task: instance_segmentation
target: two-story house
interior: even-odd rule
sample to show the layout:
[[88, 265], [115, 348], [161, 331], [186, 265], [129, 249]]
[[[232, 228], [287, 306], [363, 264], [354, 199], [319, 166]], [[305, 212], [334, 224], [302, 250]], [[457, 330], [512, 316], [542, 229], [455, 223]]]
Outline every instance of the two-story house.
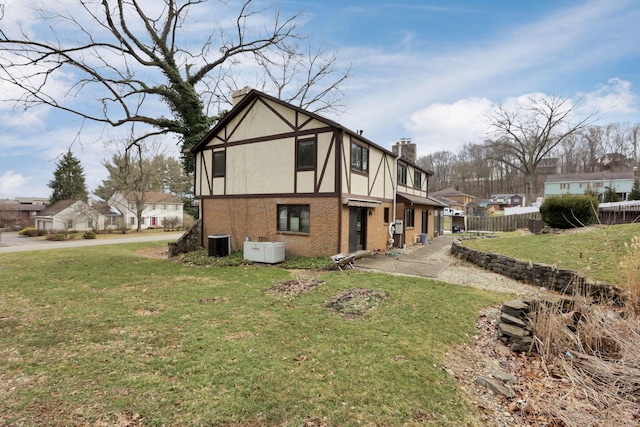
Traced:
[[140, 221], [141, 228], [149, 228], [162, 227], [167, 219], [175, 222], [175, 226], [181, 227], [183, 223], [183, 201], [177, 196], [169, 193], [155, 192], [146, 192], [143, 194], [136, 194], [135, 192], [117, 191], [108, 199], [107, 204], [117, 209], [122, 215], [123, 222], [125, 227], [133, 229], [138, 227], [137, 208], [137, 204], [141, 203], [142, 213]]
[[581, 195], [587, 192], [592, 192], [598, 195], [599, 200], [603, 200], [603, 197], [608, 187], [613, 188], [621, 201], [627, 200], [628, 195], [631, 191], [636, 177], [637, 171], [637, 170], [626, 172], [601, 172], [547, 175], [544, 186], [544, 197], [557, 196], [566, 194], [575, 195]]
[[430, 172], [363, 137], [361, 132], [352, 131], [335, 122], [255, 90], [245, 90], [234, 94], [234, 106], [191, 151], [195, 157], [195, 195], [200, 201], [204, 245], [209, 235], [222, 234], [231, 236], [232, 248], [239, 249], [244, 240], [285, 242], [286, 252], [291, 255], [329, 255], [342, 252], [351, 253], [360, 250], [384, 250], [391, 244], [397, 245], [419, 240], [422, 233], [434, 237], [435, 212], [440, 204], [428, 198], [427, 187]]

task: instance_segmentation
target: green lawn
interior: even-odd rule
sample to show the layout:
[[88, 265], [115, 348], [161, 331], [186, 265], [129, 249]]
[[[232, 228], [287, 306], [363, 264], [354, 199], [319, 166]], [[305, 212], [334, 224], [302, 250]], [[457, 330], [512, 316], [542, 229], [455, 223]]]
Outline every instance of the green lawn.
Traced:
[[629, 253], [629, 247], [634, 236], [640, 235], [640, 224], [629, 224], [605, 227], [601, 226], [590, 227], [585, 231], [581, 230], [560, 234], [520, 235], [516, 233], [511, 233], [491, 239], [483, 239], [465, 240], [463, 244], [482, 251], [491, 252], [522, 260], [547, 264], [578, 271], [593, 279], [606, 281], [613, 284], [624, 285], [627, 275], [628, 263], [624, 262]]
[[[504, 301], [508, 296], [429, 280], [352, 271], [321, 273], [322, 285], [295, 297], [270, 291], [273, 286], [294, 277], [289, 270], [263, 266], [197, 267], [137, 255], [138, 250], [164, 244], [146, 243], [0, 255], [0, 425], [32, 426], [47, 425], [226, 425], [230, 426], [375, 425], [395, 426], [416, 425], [478, 425], [476, 413], [454, 381], [441, 367], [444, 353], [452, 346], [470, 339], [479, 308]], [[347, 318], [327, 308], [327, 303], [342, 291], [366, 287], [389, 295], [379, 306], [360, 318]]]

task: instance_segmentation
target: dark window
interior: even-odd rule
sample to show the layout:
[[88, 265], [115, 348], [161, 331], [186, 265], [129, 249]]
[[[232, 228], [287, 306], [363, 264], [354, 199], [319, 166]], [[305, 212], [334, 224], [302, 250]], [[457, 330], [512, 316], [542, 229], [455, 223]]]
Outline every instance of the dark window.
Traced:
[[408, 209], [405, 211], [406, 223], [405, 227], [414, 227], [415, 215], [415, 210], [413, 209]]
[[398, 170], [397, 168], [398, 178], [398, 183], [406, 185], [407, 181], [407, 169], [406, 165], [398, 164]]
[[355, 143], [351, 143], [351, 169], [361, 172], [368, 172], [369, 154], [369, 150]]
[[384, 223], [389, 223], [390, 208], [386, 207], [384, 209]]
[[214, 158], [214, 162], [213, 175], [215, 177], [225, 177], [225, 151], [218, 151], [213, 154]]
[[297, 150], [296, 155], [297, 157], [296, 162], [297, 166], [297, 170], [311, 170], [315, 169], [315, 139], [304, 139], [297, 141]]
[[310, 229], [310, 205], [278, 205], [277, 231], [287, 231], [294, 232], [309, 233]]
[[415, 188], [421, 188], [422, 182], [422, 175], [420, 171], [416, 170], [414, 172], [414, 182], [413, 184]]

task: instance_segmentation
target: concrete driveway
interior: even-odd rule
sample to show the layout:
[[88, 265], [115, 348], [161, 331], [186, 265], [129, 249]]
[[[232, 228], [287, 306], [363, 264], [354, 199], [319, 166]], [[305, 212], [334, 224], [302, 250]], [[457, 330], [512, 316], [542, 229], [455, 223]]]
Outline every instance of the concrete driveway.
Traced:
[[450, 265], [450, 262], [443, 260], [447, 257], [437, 256], [443, 251], [448, 251], [456, 237], [452, 235], [444, 235], [428, 241], [426, 245], [415, 246], [405, 250], [392, 250], [384, 254], [375, 254], [362, 258], [356, 259], [355, 264], [356, 268], [369, 269], [369, 270], [434, 278], [438, 277], [440, 273]]
[[106, 239], [78, 239], [60, 242], [49, 241], [36, 238], [21, 236], [16, 232], [2, 232], [0, 235], [0, 253], [18, 252], [42, 250], [58, 249], [82, 247], [129, 243], [157, 241], [174, 241], [181, 237], [184, 232], [170, 232], [147, 235], [120, 237], [114, 237]]

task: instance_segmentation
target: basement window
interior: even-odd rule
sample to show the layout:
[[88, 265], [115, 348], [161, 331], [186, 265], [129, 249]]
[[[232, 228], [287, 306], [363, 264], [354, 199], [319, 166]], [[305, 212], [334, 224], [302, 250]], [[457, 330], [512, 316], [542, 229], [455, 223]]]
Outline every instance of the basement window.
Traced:
[[278, 205], [277, 208], [278, 212], [277, 225], [277, 230], [281, 231], [306, 233], [310, 232], [310, 205]]

